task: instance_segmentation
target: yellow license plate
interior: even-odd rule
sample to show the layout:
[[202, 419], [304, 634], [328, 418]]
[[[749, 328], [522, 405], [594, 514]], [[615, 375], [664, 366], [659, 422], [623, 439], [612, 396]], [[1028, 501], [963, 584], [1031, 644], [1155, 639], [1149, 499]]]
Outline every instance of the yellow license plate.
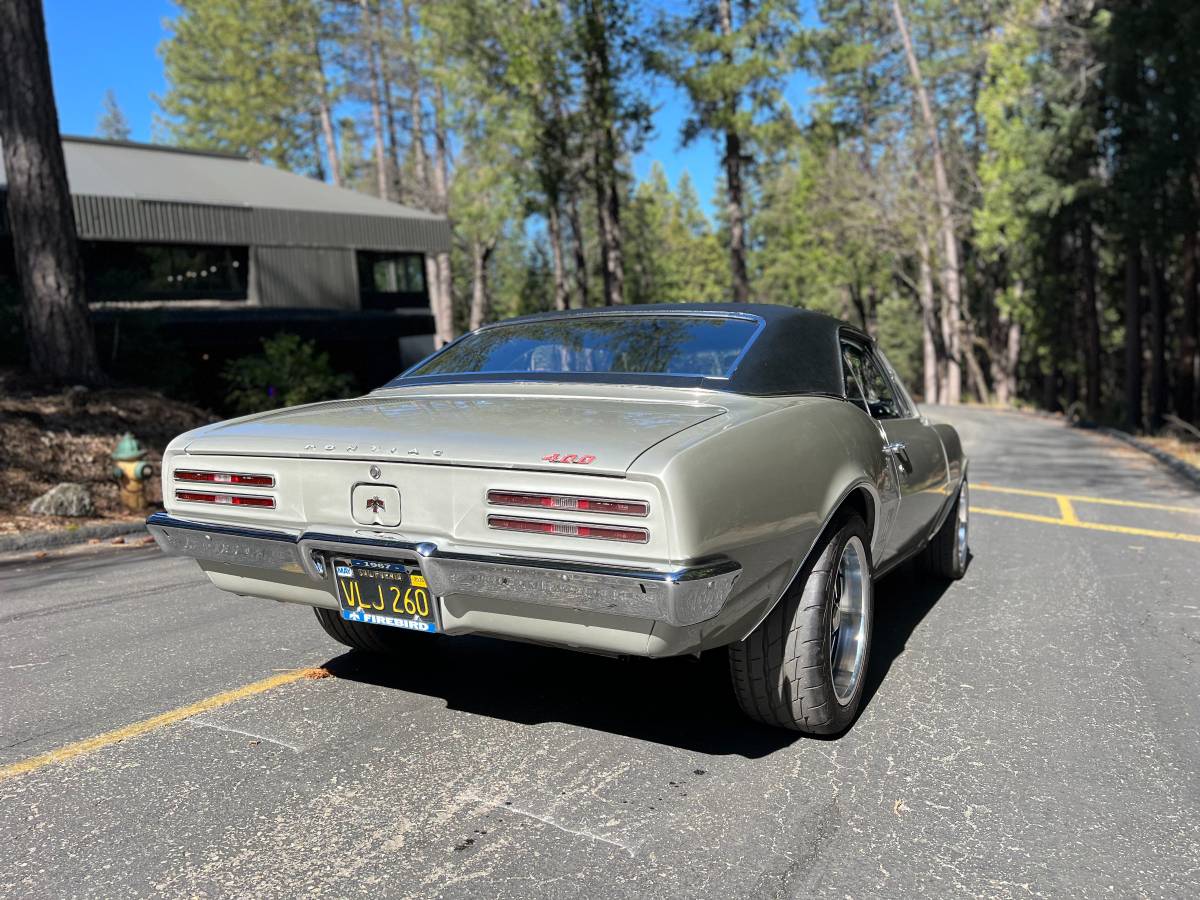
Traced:
[[439, 632], [435, 603], [424, 577], [415, 567], [392, 561], [351, 558], [334, 560], [334, 572], [342, 618], [347, 620], [432, 633]]

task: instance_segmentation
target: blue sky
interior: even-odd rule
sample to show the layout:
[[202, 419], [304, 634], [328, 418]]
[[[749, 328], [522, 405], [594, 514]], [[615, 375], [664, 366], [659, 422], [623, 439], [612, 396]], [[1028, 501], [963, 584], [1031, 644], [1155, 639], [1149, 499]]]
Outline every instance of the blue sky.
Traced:
[[[94, 135], [106, 90], [112, 88], [131, 126], [134, 140], [151, 141], [155, 104], [152, 95], [164, 93], [166, 86], [156, 48], [165, 37], [164, 20], [177, 14], [171, 1], [160, 0], [45, 0], [46, 24], [60, 128], [65, 134]], [[686, 101], [677, 90], [661, 82], [655, 84], [651, 100], [657, 108], [654, 133], [634, 162], [634, 172], [640, 179], [646, 176], [655, 160], [662, 164], [673, 184], [686, 169], [692, 178], [704, 203], [709, 204], [718, 175], [719, 155], [713, 140], [703, 139], [684, 149], [679, 145], [679, 129], [686, 112]], [[796, 110], [805, 108], [809, 79], [798, 74], [787, 87], [787, 99]]]

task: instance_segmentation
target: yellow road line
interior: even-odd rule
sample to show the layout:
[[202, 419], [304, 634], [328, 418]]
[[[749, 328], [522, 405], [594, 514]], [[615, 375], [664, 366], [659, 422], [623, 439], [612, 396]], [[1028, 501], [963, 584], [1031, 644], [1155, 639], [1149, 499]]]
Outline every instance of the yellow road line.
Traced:
[[1061, 495], [1056, 498], [1059, 507], [1062, 523], [1066, 525], [1076, 525], [1080, 523], [1070, 499]]
[[1000, 486], [983, 483], [971, 483], [971, 490], [1055, 499], [1064, 498], [1070, 501], [1134, 508], [1195, 514], [1200, 516], [1200, 508], [1176, 506], [1144, 502], [1113, 499], [1079, 495], [1068, 495], [1044, 491]]
[[0, 782], [26, 774], [47, 766], [64, 762], [128, 739], [134, 738], [194, 716], [299, 680], [329, 677], [330, 673], [324, 668], [303, 668], [286, 672], [230, 690], [161, 714], [0, 768]]
[[1017, 512], [1006, 510], [971, 506], [970, 511], [975, 514], [988, 515], [1083, 529], [1128, 535], [1200, 543], [1200, 534], [1193, 534], [1164, 531], [1081, 521], [1076, 518], [1072, 521], [1062, 518]]

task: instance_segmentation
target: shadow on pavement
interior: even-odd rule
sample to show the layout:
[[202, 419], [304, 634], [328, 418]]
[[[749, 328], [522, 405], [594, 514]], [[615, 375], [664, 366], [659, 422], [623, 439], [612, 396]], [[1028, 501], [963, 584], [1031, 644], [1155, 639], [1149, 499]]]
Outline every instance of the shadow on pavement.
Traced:
[[757, 725], [743, 718], [731, 691], [724, 651], [707, 653], [700, 658], [619, 659], [472, 636], [433, 640], [415, 634], [411, 658], [383, 659], [352, 650], [324, 664], [336, 677], [445, 699], [448, 708], [524, 724], [559, 722], [708, 754], [761, 758], [794, 742], [798, 735]]
[[[762, 758], [801, 739], [798, 734], [756, 725], [741, 714], [731, 689], [724, 650], [706, 653], [700, 658], [618, 659], [476, 636], [434, 639], [412, 634], [411, 655], [387, 659], [351, 650], [324, 664], [337, 678], [444, 699], [448, 708], [523, 724], [559, 722], [712, 755], [737, 755], [752, 759]], [[909, 636], [948, 587], [909, 572], [907, 566], [879, 584], [875, 644], [865, 686], [863, 709], [869, 704], [891, 666], [903, 652]]]
[[915, 563], [909, 562], [900, 567], [876, 584], [876, 619], [872, 641], [871, 657], [866, 675], [860, 717], [870, 704], [893, 664], [904, 652], [909, 638], [950, 587], [952, 582], [929, 578]]

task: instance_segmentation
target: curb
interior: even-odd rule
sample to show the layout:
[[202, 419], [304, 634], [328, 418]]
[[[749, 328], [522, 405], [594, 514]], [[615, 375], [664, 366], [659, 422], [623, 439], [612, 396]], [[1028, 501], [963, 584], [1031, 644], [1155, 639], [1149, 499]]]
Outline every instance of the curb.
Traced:
[[1098, 427], [1093, 430], [1130, 445], [1151, 456], [1180, 476], [1190, 482], [1193, 487], [1200, 489], [1200, 469], [1132, 435], [1114, 428]]
[[82, 543], [94, 539], [103, 540], [109, 538], [147, 531], [143, 521], [84, 526], [71, 531], [36, 532], [0, 537], [0, 553], [10, 553], [46, 550]]

